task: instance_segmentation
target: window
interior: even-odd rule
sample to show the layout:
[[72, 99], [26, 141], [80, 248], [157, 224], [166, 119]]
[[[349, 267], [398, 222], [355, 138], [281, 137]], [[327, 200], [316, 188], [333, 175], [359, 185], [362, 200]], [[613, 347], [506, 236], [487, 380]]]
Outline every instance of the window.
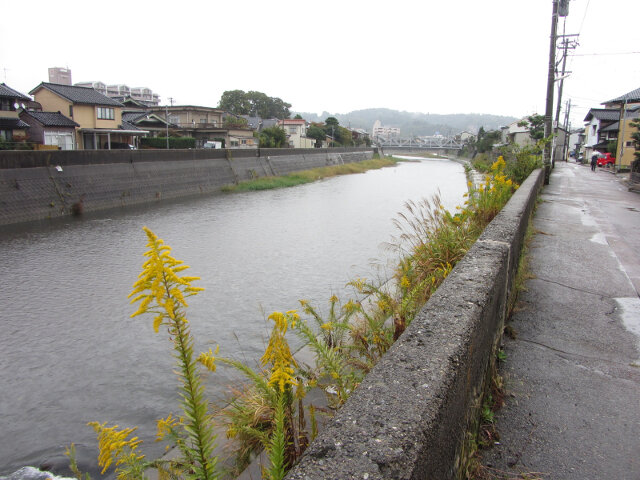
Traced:
[[100, 119], [109, 120], [113, 120], [115, 119], [114, 108], [102, 107], [98, 107], [97, 110], [97, 118]]
[[626, 147], [633, 147], [634, 145], [634, 141], [627, 141], [626, 143]]
[[15, 109], [13, 103], [14, 103], [12, 99], [8, 98], [4, 98], [0, 99], [0, 110], [5, 111], [15, 111]]
[[69, 117], [72, 118], [73, 118], [73, 105], [69, 105]]

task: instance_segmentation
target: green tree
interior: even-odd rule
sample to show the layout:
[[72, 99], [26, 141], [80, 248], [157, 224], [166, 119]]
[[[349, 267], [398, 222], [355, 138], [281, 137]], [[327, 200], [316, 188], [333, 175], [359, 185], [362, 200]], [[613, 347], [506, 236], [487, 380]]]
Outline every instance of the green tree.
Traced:
[[316, 140], [316, 148], [320, 148], [322, 144], [326, 137], [326, 133], [324, 129], [319, 124], [313, 124], [308, 128], [306, 136], [315, 140]]
[[327, 125], [329, 127], [333, 126], [335, 127], [339, 126], [339, 122], [337, 118], [332, 116], [330, 117], [328, 117], [325, 121], [325, 125]]
[[287, 146], [287, 139], [285, 131], [282, 128], [275, 126], [263, 129], [260, 133], [259, 140], [259, 148], [282, 148]]
[[544, 138], [544, 127], [545, 119], [543, 115], [534, 114], [530, 116], [525, 120], [520, 121], [517, 125], [521, 127], [525, 127], [529, 132], [530, 138], [535, 142]]
[[248, 100], [247, 95], [243, 90], [232, 90], [230, 91], [225, 91], [222, 95], [218, 107], [228, 112], [238, 115], [247, 115], [251, 113], [250, 108], [251, 106]]
[[245, 118], [241, 117], [233, 116], [227, 116], [224, 120], [223, 124], [224, 128], [248, 128], [248, 122]]
[[482, 133], [482, 138], [478, 133], [478, 139], [475, 145], [476, 151], [479, 153], [483, 153], [490, 152], [492, 149], [494, 144], [499, 143], [501, 139], [501, 132], [497, 130], [493, 131], [484, 132], [481, 127]]
[[636, 128], [636, 131], [631, 134], [631, 136], [635, 143], [635, 150], [636, 150], [634, 154], [637, 160], [640, 161], [640, 119], [636, 119], [630, 123], [631, 126]]
[[285, 102], [281, 99], [276, 97], [270, 97], [264, 93], [256, 91], [231, 90], [223, 92], [218, 107], [236, 115], [250, 115], [259, 116], [263, 118], [289, 118], [291, 104]]

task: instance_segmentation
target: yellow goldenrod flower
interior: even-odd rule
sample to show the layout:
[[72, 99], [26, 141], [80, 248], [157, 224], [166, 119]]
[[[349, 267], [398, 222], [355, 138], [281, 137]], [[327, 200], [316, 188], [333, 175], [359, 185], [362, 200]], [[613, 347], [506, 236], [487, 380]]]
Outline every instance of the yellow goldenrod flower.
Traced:
[[181, 321], [186, 322], [186, 318], [178, 312], [178, 308], [188, 306], [184, 297], [193, 296], [204, 289], [191, 286], [191, 282], [199, 280], [199, 277], [176, 275], [190, 267], [169, 255], [170, 248], [149, 229], [144, 227], [148, 240], [147, 246], [149, 250], [143, 254], [147, 259], [143, 264], [143, 270], [134, 284], [129, 298], [133, 297], [131, 303], [140, 302], [138, 308], [130, 317], [134, 317], [149, 312], [158, 314], [154, 319], [153, 328], [157, 332], [165, 319], [175, 320], [179, 316]]
[[402, 276], [400, 283], [401, 287], [403, 288], [407, 288], [410, 286], [410, 282], [407, 276]]
[[208, 352], [203, 352], [198, 356], [196, 360], [205, 366], [209, 370], [212, 372], [216, 372], [216, 363], [215, 365], [216, 357], [219, 352], [219, 345], [215, 347], [215, 351], [213, 351], [209, 348]]
[[166, 419], [161, 419], [157, 421], [157, 426], [156, 441], [162, 441], [169, 434], [170, 434], [174, 427], [178, 424], [178, 420], [170, 414]]
[[99, 466], [103, 467], [101, 473], [104, 474], [111, 464], [115, 461], [116, 466], [121, 464], [135, 461], [143, 459], [145, 455], [138, 455], [135, 453], [141, 441], [136, 437], [127, 440], [127, 437], [137, 428], [127, 428], [117, 431], [118, 425], [111, 427], [106, 427], [106, 422], [101, 424], [97, 422], [90, 422], [87, 424], [94, 428], [98, 435], [99, 453], [98, 461]]
[[260, 362], [264, 365], [271, 364], [271, 375], [268, 383], [273, 387], [278, 386], [283, 393], [286, 385], [298, 385], [293, 376], [294, 371], [293, 367], [297, 366], [285, 337], [287, 326], [289, 322], [295, 322], [298, 314], [294, 311], [290, 311], [285, 314], [278, 312], [273, 312], [268, 318], [275, 322], [266, 350]]

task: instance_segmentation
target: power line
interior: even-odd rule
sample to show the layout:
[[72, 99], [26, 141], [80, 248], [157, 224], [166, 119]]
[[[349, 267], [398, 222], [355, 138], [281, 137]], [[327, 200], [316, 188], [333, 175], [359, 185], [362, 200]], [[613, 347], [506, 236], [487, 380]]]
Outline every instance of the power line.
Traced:
[[640, 51], [632, 51], [630, 52], [626, 52], [604, 53], [590, 53], [578, 54], [574, 53], [569, 56], [608, 56], [621, 55], [625, 55], [640, 54]]

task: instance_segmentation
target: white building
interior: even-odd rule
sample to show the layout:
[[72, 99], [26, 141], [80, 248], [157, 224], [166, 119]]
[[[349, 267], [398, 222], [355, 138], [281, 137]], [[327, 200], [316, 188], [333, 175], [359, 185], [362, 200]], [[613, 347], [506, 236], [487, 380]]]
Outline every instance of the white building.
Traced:
[[278, 121], [277, 125], [281, 127], [285, 130], [290, 147], [295, 148], [314, 148], [315, 144], [315, 140], [306, 136], [308, 124], [304, 119], [286, 119]]
[[141, 102], [149, 106], [157, 106], [160, 102], [160, 96], [147, 87], [130, 87], [124, 84], [120, 84], [106, 85], [105, 83], [98, 81], [92, 81], [90, 82], [84, 82], [76, 83], [74, 86], [89, 87], [103, 94], [119, 101], [123, 101], [128, 97]]
[[379, 120], [376, 121], [373, 126], [372, 131], [372, 138], [382, 138], [386, 139], [400, 137], [400, 128], [396, 127], [383, 126]]

